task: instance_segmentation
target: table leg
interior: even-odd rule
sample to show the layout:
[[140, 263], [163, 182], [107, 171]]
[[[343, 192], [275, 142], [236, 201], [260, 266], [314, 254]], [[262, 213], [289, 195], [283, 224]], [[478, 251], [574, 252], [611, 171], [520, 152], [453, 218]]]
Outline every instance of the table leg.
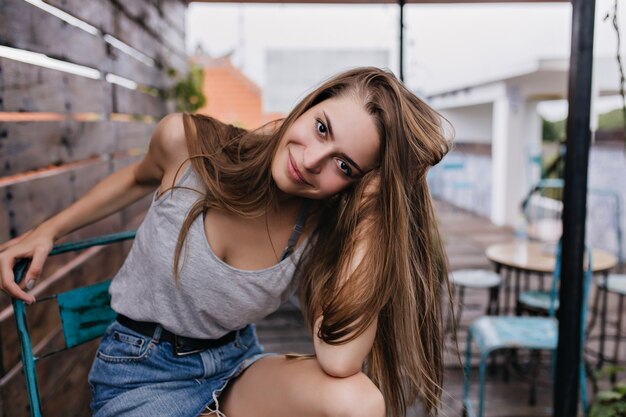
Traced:
[[510, 269], [506, 269], [505, 272], [506, 272], [505, 285], [506, 285], [505, 290], [505, 314], [510, 314], [511, 312], [510, 298], [511, 296], [511, 289], [512, 285], [511, 280], [512, 271]]
[[[619, 348], [621, 340], [621, 332], [623, 316], [624, 299], [624, 295], [620, 294], [619, 296], [618, 313], [618, 317], [616, 326], [615, 343], [614, 347], [613, 364], [619, 364], [619, 352], [620, 352]], [[611, 383], [614, 384], [616, 383], [617, 373], [613, 373], [611, 376]]]
[[594, 300], [591, 313], [591, 317], [588, 325], [586, 331], [588, 339], [591, 336], [592, 332], [595, 327], [597, 319], [598, 313], [598, 307], [600, 300], [600, 291], [601, 293], [600, 285], [596, 285], [596, 291], [594, 296]]
[[608, 273], [604, 273], [603, 277], [602, 298], [601, 318], [600, 339], [599, 358], [597, 363], [596, 368], [599, 369], [603, 366], [604, 362], [604, 352], [606, 332], [606, 324], [608, 300], [607, 282], [608, 278]]
[[521, 314], [519, 302], [520, 288], [521, 275], [521, 271], [517, 269], [515, 271], [515, 288], [514, 295], [515, 315], [519, 316]]

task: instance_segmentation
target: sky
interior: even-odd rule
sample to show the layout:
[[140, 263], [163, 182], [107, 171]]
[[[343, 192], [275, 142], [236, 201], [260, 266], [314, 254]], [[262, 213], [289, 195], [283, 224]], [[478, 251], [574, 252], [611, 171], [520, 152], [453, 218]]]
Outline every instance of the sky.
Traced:
[[[405, 80], [407, 85], [418, 92], [427, 93], [463, 86], [509, 73], [522, 65], [527, 65], [541, 58], [568, 58], [570, 51], [571, 21], [571, 5], [567, 3], [525, 4], [426, 5], [405, 5]], [[233, 52], [233, 61], [254, 81], [263, 88], [265, 78], [264, 55], [267, 49], [354, 49], [381, 48], [389, 50], [391, 58], [390, 69], [398, 74], [398, 27], [399, 9], [397, 5], [303, 5], [271, 4], [192, 3], [187, 13], [187, 49], [191, 54], [198, 45], [213, 56]], [[616, 52], [616, 36], [610, 20], [603, 21], [603, 17], [613, 9], [613, 0], [597, 0], [594, 50], [595, 56], [614, 56]], [[618, 14], [622, 34], [622, 53], [626, 52], [626, 1], [619, 1]], [[619, 102], [607, 106], [618, 106]]]

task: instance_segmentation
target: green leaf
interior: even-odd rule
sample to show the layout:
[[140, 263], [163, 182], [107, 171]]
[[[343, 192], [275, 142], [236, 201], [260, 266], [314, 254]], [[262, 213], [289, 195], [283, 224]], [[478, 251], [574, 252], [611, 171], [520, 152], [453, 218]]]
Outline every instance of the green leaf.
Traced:
[[602, 391], [597, 394], [597, 400], [604, 402], [618, 400], [620, 400], [622, 396], [618, 393], [613, 391]]

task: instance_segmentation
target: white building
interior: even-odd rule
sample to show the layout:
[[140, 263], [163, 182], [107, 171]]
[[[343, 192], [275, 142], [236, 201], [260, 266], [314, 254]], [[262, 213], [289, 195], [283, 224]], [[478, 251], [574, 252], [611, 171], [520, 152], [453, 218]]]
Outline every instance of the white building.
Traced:
[[300, 99], [326, 79], [344, 70], [360, 66], [373, 66], [385, 68], [389, 66], [390, 51], [382, 49], [367, 49], [363, 50], [351, 49], [275, 49], [266, 51], [266, 79], [263, 97], [263, 107], [266, 112], [277, 112], [288, 113]]
[[[513, 224], [519, 215], [520, 204], [532, 185], [539, 177], [539, 166], [528, 175], [529, 159], [541, 153], [541, 117], [537, 110], [540, 103], [550, 100], [562, 100], [567, 98], [569, 61], [564, 59], [542, 59], [518, 71], [494, 80], [429, 95], [430, 104], [441, 112], [455, 127], [457, 144], [474, 143], [490, 146], [490, 172], [482, 172], [483, 178], [490, 178], [490, 194], [491, 198], [489, 214], [493, 222], [498, 225]], [[594, 62], [592, 89], [592, 115], [591, 122], [592, 132], [597, 126], [597, 101], [599, 97], [617, 95], [619, 87], [619, 72], [614, 58], [596, 58]]]

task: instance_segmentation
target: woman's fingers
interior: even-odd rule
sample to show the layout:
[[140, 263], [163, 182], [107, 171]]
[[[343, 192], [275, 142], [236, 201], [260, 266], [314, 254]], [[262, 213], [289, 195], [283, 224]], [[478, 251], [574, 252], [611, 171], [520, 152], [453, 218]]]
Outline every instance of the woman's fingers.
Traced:
[[31, 262], [23, 280], [20, 285], [20, 288], [29, 290], [34, 287], [35, 281], [39, 279], [44, 264], [50, 250], [47, 247], [39, 246], [34, 250]]
[[35, 298], [24, 291], [15, 283], [13, 271], [12, 269], [16, 258], [4, 256], [0, 256], [0, 270], [2, 290], [9, 294], [11, 296], [22, 300], [29, 304], [35, 301]]

